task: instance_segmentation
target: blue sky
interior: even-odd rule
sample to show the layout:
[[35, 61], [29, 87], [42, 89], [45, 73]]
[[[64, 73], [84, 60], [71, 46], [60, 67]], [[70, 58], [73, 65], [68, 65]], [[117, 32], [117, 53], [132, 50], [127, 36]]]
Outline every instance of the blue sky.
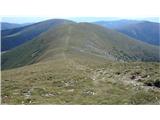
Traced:
[[[65, 17], [67, 18], [59, 18], [62, 19], [68, 19], [78, 22], [87, 22], [102, 21], [107, 21], [118, 20], [122, 19], [137, 20], [145, 20], [155, 22], [159, 22], [160, 24], [160, 21], [158, 17], [146, 17], [142, 18], [138, 17], [140, 18], [132, 17], [120, 17], [122, 18], [118, 17], [67, 17], [69, 18]], [[43, 21], [49, 19], [57, 19], [53, 17], [2, 17], [2, 22], [17, 23], [21, 24], [24, 23], [33, 23]]]

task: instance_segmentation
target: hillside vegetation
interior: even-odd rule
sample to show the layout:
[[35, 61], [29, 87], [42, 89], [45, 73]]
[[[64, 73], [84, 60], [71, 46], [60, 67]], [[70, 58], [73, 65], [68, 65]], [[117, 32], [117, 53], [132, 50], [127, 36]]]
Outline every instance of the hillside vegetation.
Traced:
[[76, 51], [78, 53], [76, 54], [83, 53], [89, 55], [87, 56], [94, 55], [98, 57], [104, 58], [108, 60], [119, 61], [160, 61], [159, 52], [159, 48], [139, 41], [135, 40], [115, 31], [101, 27], [100, 26], [87, 23], [80, 23], [78, 24], [72, 24], [62, 25], [58, 27], [54, 27], [48, 31], [42, 34], [31, 41], [28, 42], [10, 51], [6, 52], [2, 55], [2, 69], [6, 69], [18, 67], [38, 62], [54, 58], [58, 55], [64, 52], [72, 51]]

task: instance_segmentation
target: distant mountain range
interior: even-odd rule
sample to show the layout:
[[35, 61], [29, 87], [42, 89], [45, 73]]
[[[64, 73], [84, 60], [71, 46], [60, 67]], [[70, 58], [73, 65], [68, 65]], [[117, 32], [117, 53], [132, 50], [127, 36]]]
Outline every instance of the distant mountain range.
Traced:
[[158, 45], [159, 47], [160, 43], [160, 23], [157, 23], [145, 21], [141, 21], [125, 20], [120, 20], [118, 21], [98, 21], [93, 23], [103, 26], [104, 27], [105, 27], [116, 30], [117, 31], [127, 35], [138, 40], [140, 40], [147, 43], [154, 45]]
[[28, 23], [20, 24], [12, 23], [2, 22], [0, 23], [1, 25], [1, 30], [5, 30], [10, 29], [18, 28], [26, 26], [31, 24], [33, 23]]
[[116, 30], [129, 36], [142, 41], [150, 44], [157, 45], [159, 46], [160, 44], [160, 24], [158, 23], [148, 22], [144, 21], [146, 22], [142, 22], [135, 24], [129, 25], [119, 28], [116, 29]]
[[112, 29], [116, 29], [126, 26], [138, 23], [142, 22], [141, 21], [131, 20], [117, 20], [113, 21], [100, 21], [92, 22], [98, 25], [102, 25], [100, 26], [106, 27]]

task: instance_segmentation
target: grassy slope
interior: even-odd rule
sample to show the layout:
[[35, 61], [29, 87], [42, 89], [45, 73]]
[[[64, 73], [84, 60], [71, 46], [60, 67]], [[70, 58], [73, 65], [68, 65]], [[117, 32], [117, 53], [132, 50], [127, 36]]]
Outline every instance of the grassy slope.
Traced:
[[134, 41], [130, 38], [120, 33], [95, 25], [86, 23], [79, 23], [81, 24], [77, 24], [63, 25], [59, 27], [51, 29], [47, 32], [42, 34], [31, 41], [3, 54], [2, 55], [2, 69], [7, 69], [22, 66], [33, 63], [49, 60], [55, 58], [57, 57], [55, 56], [63, 55], [64, 52], [74, 51], [78, 53], [76, 54], [83, 53], [89, 55], [93, 55], [111, 60], [120, 60], [124, 61], [133, 60], [156, 61], [159, 61], [159, 51], [158, 47], [155, 47], [138, 41]]
[[2, 71], [2, 104], [160, 104], [160, 89], [157, 87], [148, 86], [148, 82], [156, 80], [160, 79], [159, 63], [127, 62], [119, 62], [107, 61], [98, 57], [92, 56], [86, 56], [82, 53], [80, 54], [68, 52], [68, 53], [51, 60], [10, 70]]

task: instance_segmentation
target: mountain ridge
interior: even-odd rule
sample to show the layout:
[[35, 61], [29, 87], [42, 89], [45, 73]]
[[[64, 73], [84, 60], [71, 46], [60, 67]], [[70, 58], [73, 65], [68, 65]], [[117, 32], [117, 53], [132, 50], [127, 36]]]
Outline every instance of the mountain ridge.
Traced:
[[75, 24], [68, 24], [62, 25], [58, 27], [53, 27], [46, 32], [42, 34], [30, 41], [25, 44], [24, 44], [19, 47], [17, 47], [11, 51], [5, 52], [7, 53], [2, 54], [2, 69], [15, 67], [22, 66], [35, 63], [36, 61], [51, 60], [55, 58], [55, 56], [61, 56], [62, 58], [62, 55], [67, 54], [73, 53], [78, 55], [82, 53], [88, 55], [92, 55], [110, 60], [135, 61], [139, 60], [142, 61], [159, 61], [159, 57], [158, 48], [148, 44], [139, 41], [133, 40], [127, 36], [124, 35], [115, 31], [96, 25], [89, 23], [81, 23]]

